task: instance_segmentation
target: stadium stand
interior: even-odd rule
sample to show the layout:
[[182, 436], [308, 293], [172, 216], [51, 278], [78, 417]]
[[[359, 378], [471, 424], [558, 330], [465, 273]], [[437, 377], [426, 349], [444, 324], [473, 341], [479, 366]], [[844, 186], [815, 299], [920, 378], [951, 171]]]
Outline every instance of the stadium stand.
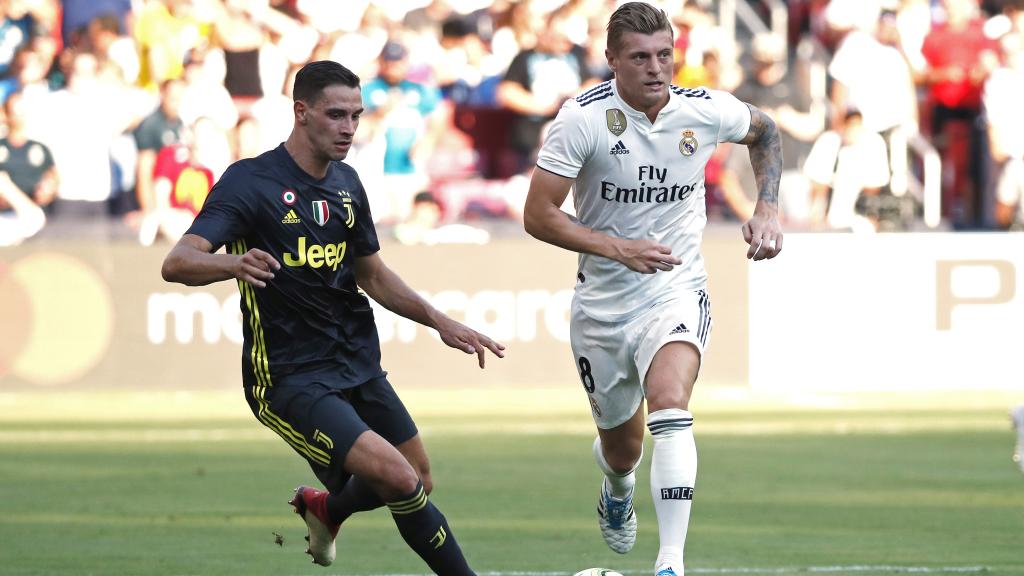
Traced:
[[[152, 241], [153, 182], [158, 152], [189, 137], [192, 162], [218, 176], [231, 161], [257, 154], [286, 136], [289, 77], [306, 61], [336, 58], [362, 75], [369, 113], [352, 158], [370, 189], [383, 194], [374, 215], [382, 225], [404, 220], [416, 192], [433, 189], [445, 223], [472, 221], [479, 226], [516, 219], [521, 194], [495, 194], [530, 168], [530, 143], [565, 95], [609, 76], [598, 40], [615, 0], [366, 0], [344, 3], [309, 0], [153, 0], [125, 1], [26, 0], [0, 3], [0, 102], [20, 93], [18, 134], [51, 150], [56, 173], [56, 199], [40, 203], [47, 223], [37, 235], [96, 235]], [[1022, 227], [1022, 116], [1011, 102], [1024, 81], [1021, 65], [1024, 0], [682, 0], [659, 2], [677, 27], [676, 84], [729, 90], [770, 112], [787, 134], [787, 176], [782, 193], [788, 230], [852, 230], [848, 220], [814, 217], [813, 190], [803, 165], [814, 141], [828, 129], [840, 134], [849, 108], [860, 110], [863, 128], [879, 135], [887, 147], [890, 181], [855, 206], [870, 224], [861, 230], [1014, 229]], [[708, 169], [706, 194], [711, 222], [740, 219], [744, 176], [725, 146]], [[538, 74], [524, 63], [534, 54], [556, 54], [564, 72]], [[10, 200], [0, 196], [0, 215], [12, 222], [17, 216]], [[172, 227], [159, 227], [158, 237], [173, 236]], [[544, 103], [530, 115], [529, 102]]]

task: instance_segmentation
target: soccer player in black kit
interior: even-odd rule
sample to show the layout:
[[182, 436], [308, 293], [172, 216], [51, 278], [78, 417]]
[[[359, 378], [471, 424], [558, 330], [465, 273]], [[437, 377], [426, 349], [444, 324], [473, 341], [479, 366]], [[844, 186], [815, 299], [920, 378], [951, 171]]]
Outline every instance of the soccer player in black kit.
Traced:
[[[244, 329], [242, 368], [245, 396], [257, 420], [278, 434], [307, 461], [327, 491], [300, 486], [290, 502], [308, 525], [309, 553], [315, 563], [326, 566], [335, 560], [335, 537], [340, 526], [352, 513], [387, 505], [403, 538], [437, 575], [473, 575], [442, 513], [426, 498], [432, 487], [428, 459], [415, 425], [381, 369], [379, 341], [367, 295], [391, 311], [436, 330], [445, 344], [476, 356], [483, 369], [486, 349], [502, 358], [504, 346], [444, 315], [420, 297], [383, 263], [363, 186], [353, 168], [340, 162], [347, 155], [363, 109], [358, 76], [336, 62], [318, 60], [300, 69], [293, 88], [294, 128], [287, 141], [270, 152], [233, 164], [214, 187], [192, 226], [167, 256], [161, 269], [165, 280], [193, 286], [236, 278], [240, 290]], [[214, 253], [222, 246], [228, 247], [225, 254]]]

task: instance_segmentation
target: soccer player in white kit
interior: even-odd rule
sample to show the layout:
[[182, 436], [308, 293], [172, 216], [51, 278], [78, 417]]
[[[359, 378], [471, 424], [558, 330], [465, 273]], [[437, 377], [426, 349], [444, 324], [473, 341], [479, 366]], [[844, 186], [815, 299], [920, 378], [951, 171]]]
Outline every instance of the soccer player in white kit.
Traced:
[[[759, 191], [754, 214], [741, 228], [752, 260], [775, 258], [783, 246], [777, 214], [782, 155], [778, 130], [768, 115], [722, 91], [673, 87], [673, 29], [664, 12], [639, 1], [621, 5], [609, 19], [606, 58], [616, 78], [585, 91], [562, 106], [541, 149], [525, 207], [525, 230], [538, 239], [579, 253], [577, 284], [571, 312], [571, 348], [598, 430], [593, 453], [604, 475], [598, 505], [599, 526], [607, 543], [615, 552], [627, 553], [635, 542], [637, 522], [632, 503], [635, 472], [641, 460], [645, 422], [654, 439], [650, 482], [659, 527], [660, 547], [655, 566], [656, 576], [683, 576], [683, 554], [697, 465], [689, 401], [711, 328], [710, 305], [705, 289], [706, 275], [699, 249], [705, 223], [704, 168], [719, 141], [747, 144]], [[578, 221], [559, 209], [572, 188]]]

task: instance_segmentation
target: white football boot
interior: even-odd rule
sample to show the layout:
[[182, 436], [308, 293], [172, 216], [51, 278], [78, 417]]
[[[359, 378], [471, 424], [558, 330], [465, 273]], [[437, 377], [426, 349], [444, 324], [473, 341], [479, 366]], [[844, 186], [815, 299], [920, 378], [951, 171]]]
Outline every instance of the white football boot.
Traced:
[[602, 483], [601, 492], [597, 508], [600, 529], [607, 544], [615, 553], [624, 554], [630, 551], [635, 544], [637, 531], [637, 518], [632, 504], [633, 490], [623, 499], [614, 498], [610, 493], [606, 478]]

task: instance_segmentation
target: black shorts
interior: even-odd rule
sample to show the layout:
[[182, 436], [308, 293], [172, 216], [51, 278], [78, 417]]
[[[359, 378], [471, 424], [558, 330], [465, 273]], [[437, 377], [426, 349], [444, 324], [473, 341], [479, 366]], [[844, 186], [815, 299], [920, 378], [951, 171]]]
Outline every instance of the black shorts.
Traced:
[[245, 387], [245, 397], [257, 419], [284, 439], [294, 450], [308, 461], [313, 471], [329, 491], [335, 492], [342, 488], [351, 475], [344, 469], [346, 455], [361, 434], [370, 429], [395, 446], [412, 439], [418, 432], [410, 415], [387, 379], [382, 376], [359, 386], [338, 390], [316, 380], [300, 386]]

